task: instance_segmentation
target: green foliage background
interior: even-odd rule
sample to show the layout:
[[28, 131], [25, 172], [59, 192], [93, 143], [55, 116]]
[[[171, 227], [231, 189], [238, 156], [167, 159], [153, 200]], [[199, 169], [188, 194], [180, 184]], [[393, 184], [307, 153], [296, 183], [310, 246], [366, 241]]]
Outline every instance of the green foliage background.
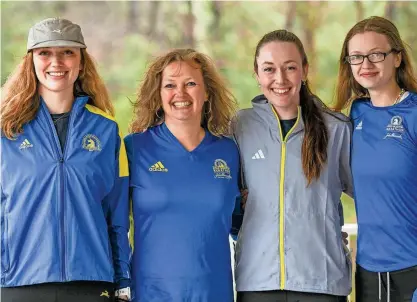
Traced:
[[[360, 19], [374, 15], [385, 16], [391, 19], [398, 27], [403, 38], [410, 46], [413, 57], [417, 55], [417, 36], [414, 31], [417, 26], [417, 2], [362, 1], [304, 2], [240, 2], [182, 1], [168, 2], [98, 1], [1, 1], [1, 81], [2, 85], [26, 52], [27, 32], [31, 25], [45, 18], [58, 16], [68, 18], [82, 27], [89, 52], [94, 56], [98, 64], [99, 70], [109, 89], [117, 111], [117, 119], [124, 133], [127, 133], [132, 114], [131, 101], [135, 101], [135, 93], [146, 69], [147, 64], [153, 57], [174, 47], [193, 47], [211, 56], [227, 80], [241, 107], [248, 107], [252, 97], [259, 93], [253, 73], [253, 56], [255, 47], [259, 39], [267, 32], [281, 28], [287, 28], [297, 34], [304, 43], [310, 62], [309, 80], [313, 83], [313, 89], [328, 105], [332, 102], [337, 74], [339, 54], [345, 34]], [[352, 222], [356, 220], [352, 201], [344, 197], [344, 205], [346, 222]]]

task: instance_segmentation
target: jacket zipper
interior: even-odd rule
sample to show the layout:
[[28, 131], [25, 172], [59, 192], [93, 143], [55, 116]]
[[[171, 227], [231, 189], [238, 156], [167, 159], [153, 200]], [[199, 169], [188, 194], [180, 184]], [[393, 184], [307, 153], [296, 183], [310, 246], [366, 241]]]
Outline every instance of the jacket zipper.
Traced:
[[63, 151], [61, 148], [57, 132], [49, 112], [45, 107], [44, 109], [44, 113], [51, 129], [52, 134], [55, 142], [54, 146], [58, 157], [60, 176], [59, 174], [60, 184], [60, 216], [61, 246], [61, 252], [62, 264], [61, 271], [62, 281], [66, 281], [66, 271], [65, 238], [65, 226], [64, 203], [65, 199], [64, 188], [64, 175], [63, 166], [67, 148], [68, 144], [68, 139], [70, 135], [73, 109], [70, 114], [69, 119], [66, 140]]
[[289, 137], [292, 132], [297, 125], [299, 121], [300, 115], [300, 111], [298, 108], [297, 118], [296, 122], [286, 135], [285, 138], [283, 136], [279, 118], [276, 112], [274, 107], [271, 105], [272, 110], [277, 120], [279, 133], [281, 140], [281, 149], [280, 172], [279, 197], [280, 202], [279, 207], [279, 243], [280, 265], [280, 290], [283, 290], [285, 287], [285, 260], [284, 237], [284, 209], [285, 211], [284, 202], [284, 191], [285, 171], [286, 149], [286, 144]]

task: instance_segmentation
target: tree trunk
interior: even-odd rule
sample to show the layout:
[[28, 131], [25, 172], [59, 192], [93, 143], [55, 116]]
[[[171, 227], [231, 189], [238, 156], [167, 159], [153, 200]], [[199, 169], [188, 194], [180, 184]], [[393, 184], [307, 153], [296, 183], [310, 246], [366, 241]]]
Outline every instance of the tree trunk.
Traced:
[[394, 19], [396, 4], [394, 1], [387, 1], [385, 7], [384, 17], [392, 21], [394, 20]]
[[358, 22], [364, 19], [364, 9], [363, 4], [362, 2], [358, 0], [359, 1], [354, 1], [354, 2], [356, 9], [356, 14], [357, 20]]
[[130, 33], [134, 33], [138, 31], [139, 29], [138, 23], [139, 21], [139, 2], [135, 1], [128, 1], [127, 3], [128, 7], [127, 18], [127, 32]]
[[146, 35], [150, 38], [151, 38], [156, 34], [156, 30], [158, 22], [158, 14], [160, 7], [160, 1], [152, 1], [151, 3], [150, 1], [150, 6], [148, 18], [148, 27]]
[[297, 2], [295, 1], [290, 1], [292, 2], [288, 2], [288, 7], [286, 16], [285, 29], [289, 31], [292, 31], [294, 26], [294, 24], [296, 17]]
[[222, 12], [221, 9], [221, 5], [222, 3], [218, 1], [213, 1], [211, 2], [210, 3], [210, 9], [212, 13], [213, 17], [213, 20], [209, 27], [211, 35], [214, 39], [217, 42], [220, 38], [220, 24]]
[[187, 7], [188, 9], [187, 13], [184, 18], [184, 37], [183, 41], [185, 46], [188, 47], [194, 48], [195, 46], [194, 32], [195, 22], [195, 17], [194, 17], [192, 9], [193, 9], [193, 5], [191, 0], [189, 0], [185, 3], [187, 3]]

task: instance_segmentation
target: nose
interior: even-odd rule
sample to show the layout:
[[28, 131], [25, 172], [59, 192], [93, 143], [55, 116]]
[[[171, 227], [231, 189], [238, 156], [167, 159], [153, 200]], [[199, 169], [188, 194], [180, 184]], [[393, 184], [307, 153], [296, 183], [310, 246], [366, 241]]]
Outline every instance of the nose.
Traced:
[[282, 69], [278, 68], [276, 69], [278, 70], [276, 70], [274, 78], [277, 83], [279, 84], [283, 84], [285, 81], [285, 75]]
[[52, 56], [51, 57], [51, 65], [54, 66], [61, 66], [62, 64], [62, 58], [63, 58], [60, 54], [56, 54]]
[[366, 68], [374, 66], [373, 65], [373, 63], [369, 61], [369, 58], [367, 57], [365, 57], [363, 62], [362, 63], [362, 67]]
[[180, 96], [184, 95], [185, 93], [185, 89], [184, 85], [178, 85], [176, 89], [176, 94]]

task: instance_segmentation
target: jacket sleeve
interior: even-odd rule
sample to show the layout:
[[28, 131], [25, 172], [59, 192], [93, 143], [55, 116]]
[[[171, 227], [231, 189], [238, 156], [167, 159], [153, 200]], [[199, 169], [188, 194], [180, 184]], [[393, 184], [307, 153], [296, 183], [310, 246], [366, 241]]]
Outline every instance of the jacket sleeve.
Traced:
[[[237, 240], [238, 234], [242, 225], [243, 221], [244, 211], [242, 205], [242, 197], [240, 196], [236, 198], [234, 210], [232, 216], [232, 225], [230, 233], [233, 240]], [[235, 133], [237, 125], [237, 116], [232, 121], [230, 125], [230, 131], [232, 135], [231, 137], [237, 146], [239, 159], [239, 169], [238, 178], [239, 176], [238, 184], [240, 192], [246, 188], [244, 177], [242, 163], [240, 159], [240, 151], [239, 147]]]
[[130, 287], [130, 248], [128, 240], [129, 218], [129, 205], [128, 198], [129, 172], [126, 151], [123, 139], [122, 140], [120, 131], [117, 138], [115, 165], [116, 169], [113, 190], [104, 198], [103, 206], [105, 210], [109, 236], [112, 252], [113, 264], [115, 272], [115, 277], [116, 289]]
[[342, 189], [344, 193], [353, 198], [353, 184], [350, 161], [351, 161], [351, 146], [352, 126], [350, 121], [345, 123], [342, 135], [342, 144], [340, 153], [339, 174], [342, 186]]

